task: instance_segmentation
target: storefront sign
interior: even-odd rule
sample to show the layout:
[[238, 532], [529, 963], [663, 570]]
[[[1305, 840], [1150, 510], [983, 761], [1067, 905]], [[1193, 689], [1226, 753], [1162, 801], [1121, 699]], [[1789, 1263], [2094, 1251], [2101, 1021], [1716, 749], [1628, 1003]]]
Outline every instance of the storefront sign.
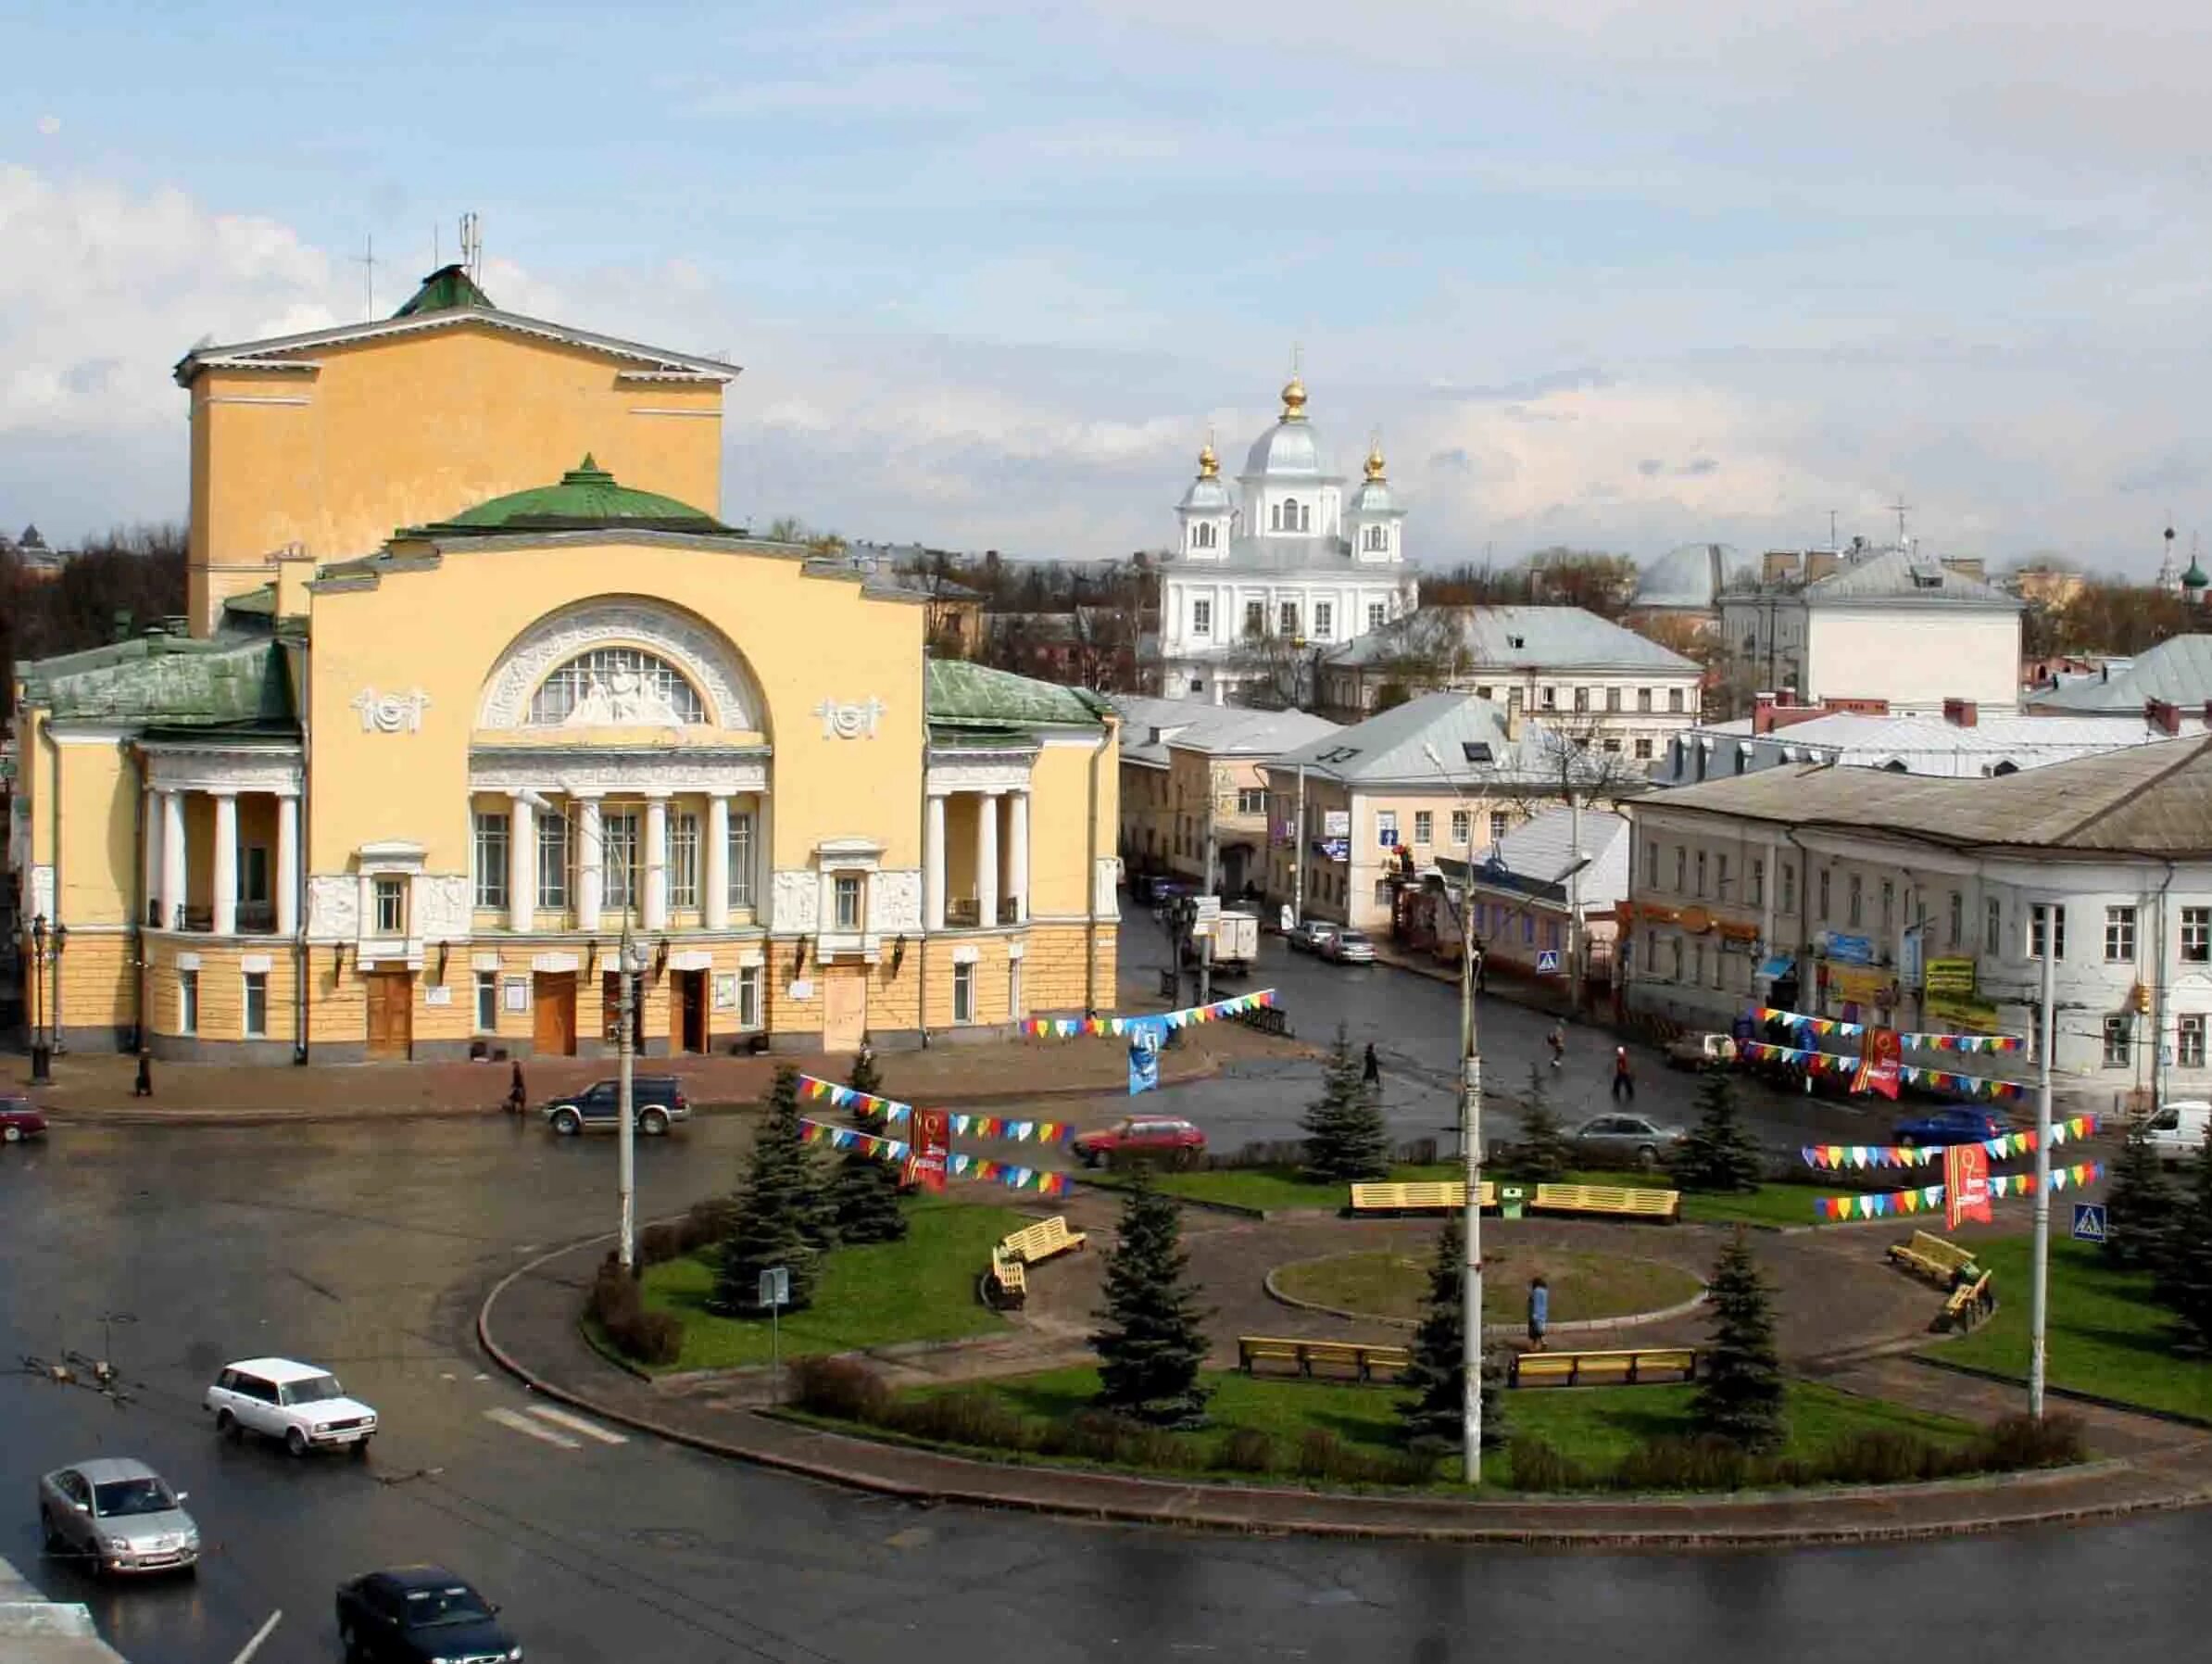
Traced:
[[1923, 1002], [1923, 1020], [1931, 1028], [1968, 1034], [1993, 1034], [1999, 1031], [1998, 1014], [1994, 1006], [1977, 998], [1930, 993]]
[[1973, 996], [1977, 989], [1977, 966], [1974, 958], [1929, 958], [1925, 966], [1924, 990], [1930, 996]]
[[1829, 976], [1830, 987], [1841, 1000], [1864, 1006], [1885, 1001], [1888, 984], [1883, 975], [1879, 970], [1842, 966], [1830, 969]]
[[1349, 860], [1349, 839], [1345, 838], [1330, 838], [1317, 840], [1315, 847], [1318, 853], [1333, 862], [1344, 862]]
[[1829, 933], [1825, 939], [1825, 957], [1836, 964], [1856, 965], [1871, 965], [1875, 960], [1871, 939], [1866, 937]]
[[1327, 811], [1323, 813], [1323, 831], [1326, 838], [1332, 839], [1349, 838], [1351, 829], [1351, 818], [1349, 811]]

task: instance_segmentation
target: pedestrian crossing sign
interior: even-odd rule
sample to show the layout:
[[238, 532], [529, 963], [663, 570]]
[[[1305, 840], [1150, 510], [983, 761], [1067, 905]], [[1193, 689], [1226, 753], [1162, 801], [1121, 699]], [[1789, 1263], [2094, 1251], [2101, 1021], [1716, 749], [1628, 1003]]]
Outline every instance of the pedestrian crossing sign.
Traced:
[[2106, 1207], [2101, 1204], [2078, 1203], [2074, 1204], [2072, 1233], [2074, 1239], [2102, 1244], [2108, 1239]]
[[1540, 950], [1538, 955], [1536, 968], [1539, 974], [1556, 974], [1559, 970], [1559, 955], [1557, 950]]

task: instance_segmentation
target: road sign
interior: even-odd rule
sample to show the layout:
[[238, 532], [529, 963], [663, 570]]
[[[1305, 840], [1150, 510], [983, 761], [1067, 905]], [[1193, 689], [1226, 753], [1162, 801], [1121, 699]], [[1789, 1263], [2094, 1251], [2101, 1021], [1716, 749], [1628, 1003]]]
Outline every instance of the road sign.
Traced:
[[758, 1305], [774, 1309], [789, 1304], [789, 1270], [785, 1266], [760, 1270], [758, 1280]]
[[1555, 950], [1540, 950], [1538, 954], [1536, 969], [1539, 974], [1557, 974], [1560, 968], [1559, 962], [1559, 952]]
[[2108, 1235], [2105, 1204], [2077, 1202], [2073, 1209], [2072, 1237], [2077, 1240], [2098, 1243], [2106, 1242]]

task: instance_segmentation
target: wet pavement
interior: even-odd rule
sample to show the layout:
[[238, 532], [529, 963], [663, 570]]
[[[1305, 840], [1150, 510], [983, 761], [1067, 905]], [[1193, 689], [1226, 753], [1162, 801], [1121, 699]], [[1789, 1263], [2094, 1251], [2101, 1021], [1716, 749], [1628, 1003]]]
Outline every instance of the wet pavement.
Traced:
[[[0, 1552], [50, 1597], [88, 1602], [107, 1636], [138, 1664], [227, 1664], [273, 1611], [283, 1614], [256, 1664], [336, 1659], [330, 1592], [341, 1578], [374, 1565], [437, 1559], [500, 1599], [534, 1660], [601, 1661], [1091, 1659], [1151, 1658], [1456, 1659], [1495, 1647], [1711, 1661], [1858, 1660], [1885, 1651], [2173, 1659], [2193, 1653], [2186, 1592], [2212, 1546], [2212, 1515], [1907, 1547], [1741, 1556], [1595, 1555], [1176, 1535], [875, 1500], [735, 1466], [644, 1438], [553, 1420], [479, 1356], [469, 1326], [484, 1290], [539, 1248], [605, 1227], [611, 1216], [614, 1148], [491, 1118], [386, 1126], [60, 1129], [46, 1145], [0, 1152], [0, 1360], [110, 1349], [125, 1368], [127, 1404], [18, 1374], [0, 1375]], [[107, 1586], [40, 1554], [32, 1494], [39, 1471], [97, 1453], [138, 1455], [190, 1493], [209, 1549], [197, 1580]], [[293, 1461], [272, 1447], [220, 1443], [198, 1406], [201, 1391], [224, 1360], [268, 1351], [328, 1363], [384, 1418], [371, 1459]], [[664, 1214], [730, 1184], [746, 1124], [710, 1117], [639, 1153], [641, 1213]]]

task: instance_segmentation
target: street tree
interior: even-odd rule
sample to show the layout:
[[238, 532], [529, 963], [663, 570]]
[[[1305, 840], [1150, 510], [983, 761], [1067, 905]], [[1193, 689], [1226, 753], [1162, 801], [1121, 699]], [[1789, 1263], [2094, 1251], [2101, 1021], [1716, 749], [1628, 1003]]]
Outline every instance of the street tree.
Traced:
[[2212, 1352], [2212, 1124], [2208, 1127], [2187, 1189], [2168, 1230], [2163, 1236], [2164, 1250], [2155, 1286], [2156, 1295], [2179, 1318], [2182, 1347], [2197, 1355]]
[[[1412, 1363], [1399, 1380], [1411, 1393], [1397, 1405], [1406, 1445], [1416, 1452], [1441, 1457], [1463, 1450], [1464, 1366], [1464, 1238], [1462, 1221], [1453, 1215], [1439, 1230], [1425, 1308], [1411, 1348]], [[1484, 1449], [1498, 1448], [1505, 1443], [1506, 1428], [1497, 1387], [1498, 1372], [1485, 1364], [1480, 1387]]]
[[1707, 1069], [1699, 1088], [1700, 1118], [1677, 1147], [1669, 1160], [1671, 1174], [1681, 1190], [1699, 1191], [1738, 1191], [1756, 1189], [1763, 1166], [1759, 1151], [1739, 1113], [1732, 1080], [1723, 1070]]
[[1305, 1175], [1317, 1181], [1339, 1184], [1387, 1179], [1391, 1159], [1389, 1130], [1375, 1090], [1364, 1080], [1362, 1060], [1352, 1052], [1345, 1027], [1340, 1023], [1324, 1066], [1322, 1096], [1311, 1104], [1301, 1124], [1305, 1133]]
[[1100, 1361], [1100, 1405], [1154, 1425], [1187, 1426], [1201, 1421], [1210, 1391], [1198, 1385], [1198, 1374], [1208, 1349], [1198, 1295], [1180, 1241], [1180, 1214], [1175, 1203], [1154, 1187], [1149, 1168], [1139, 1167], [1124, 1198], [1116, 1243], [1106, 1259], [1104, 1308], [1097, 1314], [1102, 1326], [1090, 1339]]
[[2159, 1153], [2151, 1141], [2147, 1118], [2130, 1127], [2118, 1159], [2113, 1166], [2107, 1201], [2107, 1233], [2103, 1246], [2105, 1258], [2118, 1267], [2130, 1269], [2156, 1268], [2163, 1256], [2163, 1242], [2177, 1221], [2177, 1195], [2165, 1172]]
[[1514, 1166], [1517, 1175], [1540, 1183], [1563, 1180], [1572, 1165], [1573, 1147], [1551, 1102], [1547, 1072], [1540, 1064], [1529, 1065], [1527, 1092]]
[[823, 1257], [824, 1228], [833, 1218], [824, 1204], [818, 1166], [802, 1137], [796, 1071], [787, 1065], [777, 1069], [765, 1119], [756, 1137], [737, 1198], [734, 1229], [726, 1241], [710, 1307], [720, 1314], [748, 1317], [767, 1317], [770, 1308], [759, 1303], [760, 1273], [781, 1266], [789, 1271], [789, 1309], [804, 1309], [811, 1302]]
[[1710, 1278], [1707, 1299], [1713, 1313], [1713, 1340], [1701, 1362], [1703, 1378], [1692, 1406], [1692, 1423], [1700, 1434], [1722, 1439], [1750, 1453], [1770, 1451], [1780, 1444], [1785, 1431], [1785, 1392], [1777, 1348], [1771, 1294], [1750, 1251], [1746, 1230], [1740, 1225], [1721, 1251]]
[[836, 1241], [847, 1245], [903, 1240], [909, 1224], [902, 1204], [899, 1164], [858, 1146], [841, 1153], [828, 1190]]

